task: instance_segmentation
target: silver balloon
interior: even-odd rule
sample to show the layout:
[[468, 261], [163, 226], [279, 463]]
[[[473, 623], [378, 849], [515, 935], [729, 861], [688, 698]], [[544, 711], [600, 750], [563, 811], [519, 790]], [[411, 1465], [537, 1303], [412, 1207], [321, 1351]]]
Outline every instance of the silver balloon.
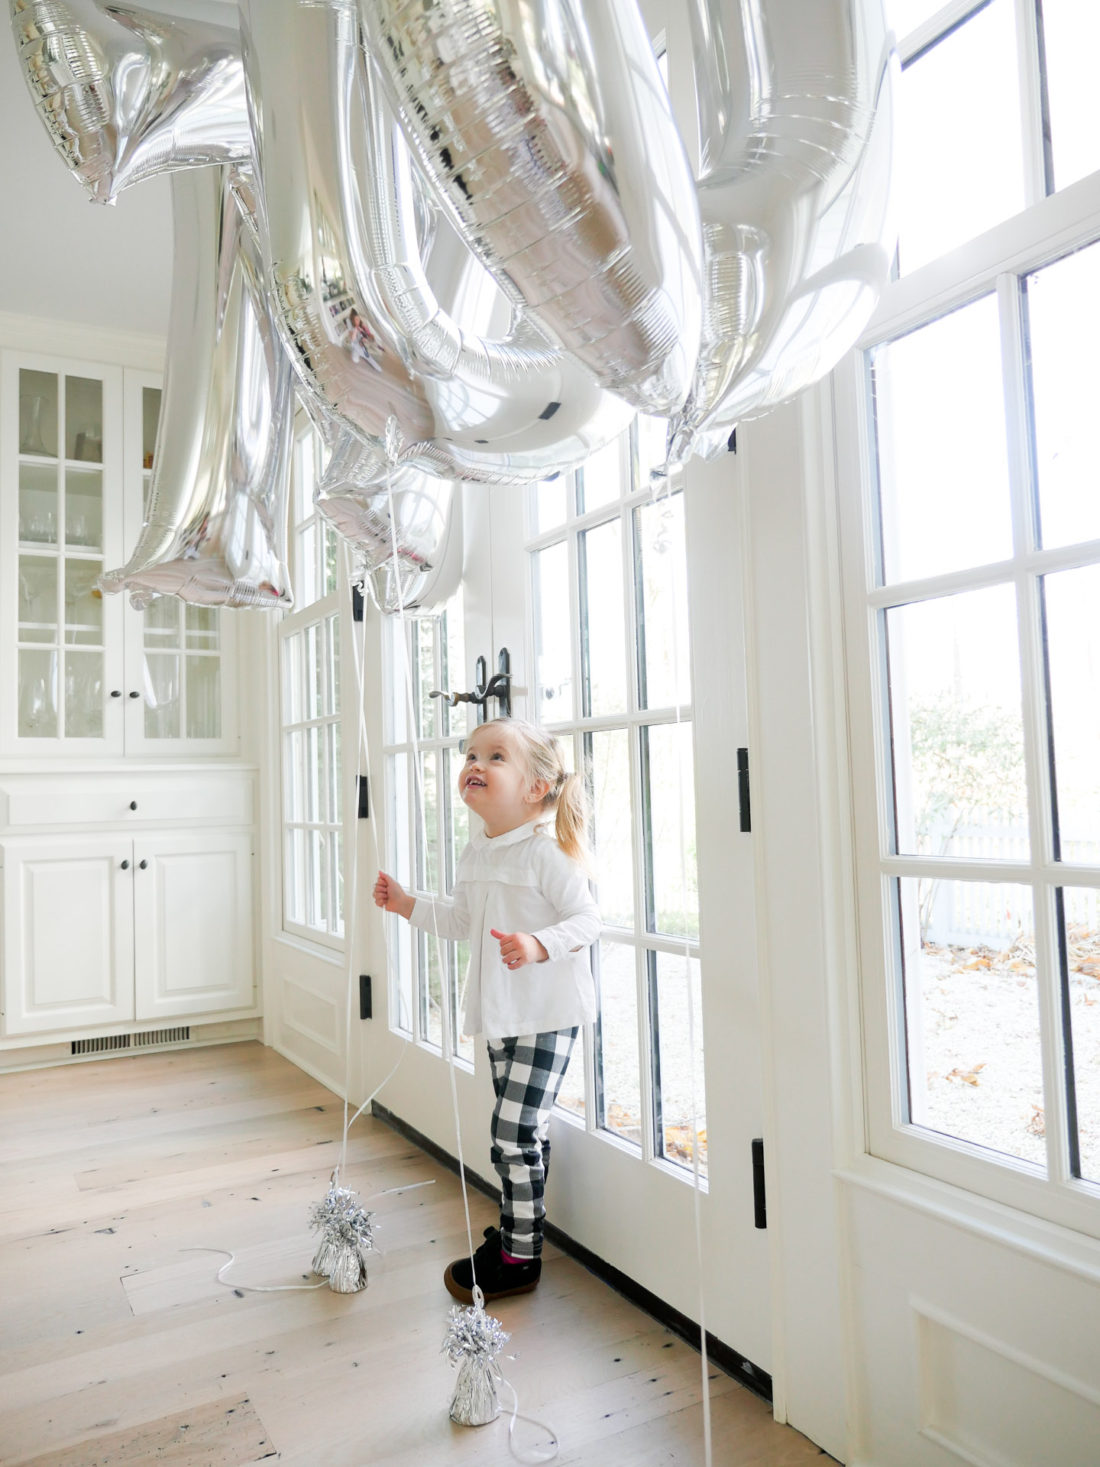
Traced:
[[291, 592], [285, 561], [288, 480], [293, 413], [292, 376], [266, 308], [258, 246], [229, 169], [209, 168], [179, 174], [173, 181], [175, 264], [166, 377], [149, 502], [138, 544], [127, 565], [102, 577], [104, 591], [130, 590], [137, 606], [160, 593], [207, 605], [290, 606]]
[[549, 334], [591, 370], [596, 380], [645, 413], [667, 413], [684, 401], [696, 358], [702, 281], [699, 218], [692, 177], [646, 29], [634, 0], [453, 0], [430, 6], [418, 0], [359, 0], [365, 31], [416, 153], [467, 240], [491, 273]]
[[12, 25], [24, 76], [40, 117], [64, 161], [97, 202], [113, 202], [122, 189], [142, 179], [171, 170], [215, 163], [249, 163], [252, 154], [238, 37], [232, 29], [100, 0], [10, 0]]
[[[417, 468], [441, 477], [500, 483], [525, 483], [583, 459], [621, 431], [630, 411], [600, 388], [587, 370], [523, 326], [499, 343], [464, 334], [449, 320], [428, 285], [417, 231], [407, 152], [366, 72], [355, 7], [347, 0], [306, 7], [293, 0], [243, 0], [242, 41], [256, 146], [270, 293], [291, 360], [316, 409], [346, 424], [362, 445], [358, 482], [381, 484], [396, 465]], [[465, 290], [473, 261], [464, 268], [458, 288]]]
[[701, 150], [699, 193], [706, 253], [707, 279], [702, 349], [690, 398], [672, 424], [670, 450], [674, 461], [723, 447], [736, 421], [765, 411], [824, 376], [859, 336], [889, 275], [894, 242], [888, 205], [892, 142], [893, 40], [885, 24], [882, 0], [776, 0], [695, 0], [689, 5]]

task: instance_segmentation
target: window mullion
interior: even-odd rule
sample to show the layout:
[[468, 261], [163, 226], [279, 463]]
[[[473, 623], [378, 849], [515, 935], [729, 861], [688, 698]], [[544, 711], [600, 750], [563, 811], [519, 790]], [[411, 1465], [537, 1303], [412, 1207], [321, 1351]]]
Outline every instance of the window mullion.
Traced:
[[1014, 0], [1017, 43], [1018, 78], [1021, 113], [1021, 134], [1023, 150], [1025, 208], [1032, 206], [1054, 191], [1054, 186], [1047, 92], [1045, 84], [1039, 11], [1041, 0]]

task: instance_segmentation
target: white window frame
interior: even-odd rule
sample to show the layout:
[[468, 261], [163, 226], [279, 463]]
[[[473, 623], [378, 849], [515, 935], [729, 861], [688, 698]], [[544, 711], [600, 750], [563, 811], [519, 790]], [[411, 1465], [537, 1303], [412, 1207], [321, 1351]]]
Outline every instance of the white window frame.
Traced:
[[[335, 655], [343, 657], [348, 633], [341, 616], [340, 563], [335, 532], [313, 506], [312, 491], [322, 469], [322, 447], [312, 427], [303, 419], [295, 436], [293, 451], [289, 550], [296, 605], [282, 616], [278, 629], [280, 813], [281, 833], [280, 922], [283, 933], [340, 952], [345, 951], [348, 903], [353, 894], [344, 891], [343, 922], [338, 928], [332, 919], [325, 929], [290, 919], [288, 890], [291, 883], [311, 879], [309, 860], [301, 871], [295, 867], [290, 833], [298, 831], [320, 832], [325, 853], [320, 879], [327, 885], [326, 906], [331, 915], [336, 912], [337, 884], [344, 853], [347, 749], [341, 746], [342, 769], [334, 782], [338, 805], [331, 820], [305, 821], [288, 819], [288, 734], [318, 728], [320, 748], [326, 748], [326, 731], [333, 727], [342, 734], [342, 700], [329, 685], [335, 657], [331, 642], [334, 628], [340, 639]], [[297, 705], [302, 717], [288, 719], [291, 639], [301, 636], [307, 645], [309, 628], [316, 628], [316, 644], [320, 648], [325, 692], [322, 704], [330, 710], [314, 718], [305, 717], [308, 680], [312, 671], [301, 658], [302, 685], [297, 691]], [[323, 790], [328, 778], [326, 754], [318, 779]]]
[[[638, 696], [640, 657], [633, 514], [651, 500], [640, 469], [637, 420], [629, 429], [628, 461], [616, 497], [578, 513], [578, 484], [583, 482], [584, 467], [566, 476], [568, 510], [564, 521], [540, 532], [537, 527], [537, 485], [528, 490], [527, 586], [528, 682], [537, 692], [536, 555], [564, 540], [568, 544], [570, 634], [575, 702], [573, 717], [566, 720], [545, 719], [534, 705], [531, 718], [573, 746], [574, 768], [585, 768], [585, 734], [625, 730], [629, 748], [634, 894], [632, 927], [604, 926], [599, 937], [634, 950], [641, 1120], [641, 1141], [639, 1146], [601, 1123], [598, 1024], [583, 1026], [585, 1110], [583, 1116], [559, 1104], [554, 1112], [575, 1127], [680, 1180], [693, 1181], [692, 1165], [669, 1159], [661, 1148], [658, 1126], [659, 1086], [656, 1077], [660, 1059], [655, 1046], [656, 971], [652, 966], [658, 953], [700, 964], [699, 937], [666, 936], [647, 930], [645, 820], [641, 745], [643, 729], [680, 725], [694, 732], [692, 703], [666, 707], [641, 707]], [[613, 715], [585, 715], [582, 707], [584, 630], [581, 623], [578, 546], [581, 535], [611, 522], [620, 524], [627, 666], [627, 710]], [[705, 1130], [705, 1058], [696, 1075], [699, 1125]], [[683, 627], [683, 642], [690, 648], [690, 626]], [[708, 1182], [703, 1172], [699, 1183], [705, 1191]]]
[[[1049, 861], [1049, 783], [1036, 581], [1041, 574], [1100, 561], [1100, 540], [1038, 550], [1031, 539], [1031, 475], [1017, 281], [1100, 238], [1100, 172], [1047, 196], [1048, 167], [1038, 126], [1040, 90], [1033, 3], [1022, 0], [1016, 14], [1029, 42], [1021, 59], [1029, 208], [966, 245], [890, 284], [858, 348], [832, 379], [843, 576], [868, 1148], [873, 1155], [1078, 1231], [1100, 1237], [1100, 1186], [1068, 1175], [1058, 961], [1053, 895], [1056, 887], [1100, 886], [1100, 869]], [[1034, 890], [1048, 1175], [1040, 1175], [1033, 1165], [907, 1123], [904, 1005], [898, 960], [892, 948], [891, 885], [897, 877], [924, 874], [1027, 883]], [[877, 672], [884, 608], [937, 594], [995, 584], [1015, 584], [1021, 593], [1021, 666], [1031, 842], [1030, 860], [1003, 864], [891, 855], [887, 812], [892, 799], [888, 717], [883, 681]], [[1014, 556], [1006, 562], [911, 583], [876, 586], [873, 438], [864, 353], [991, 293], [996, 292], [1001, 329], [1014, 541]], [[948, 6], [903, 44], [903, 56], [918, 52], [951, 14], [957, 19], [976, 5]]]

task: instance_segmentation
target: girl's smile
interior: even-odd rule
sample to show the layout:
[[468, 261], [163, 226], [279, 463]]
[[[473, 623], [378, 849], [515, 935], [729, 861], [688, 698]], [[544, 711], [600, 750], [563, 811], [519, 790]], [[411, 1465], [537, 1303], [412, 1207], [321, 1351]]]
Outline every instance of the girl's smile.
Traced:
[[513, 736], [500, 727], [494, 727], [483, 733], [477, 729], [467, 742], [464, 763], [459, 779], [459, 793], [464, 802], [483, 819], [489, 837], [502, 834], [530, 821], [538, 814], [545, 791], [545, 785], [531, 783], [526, 766], [519, 753]]

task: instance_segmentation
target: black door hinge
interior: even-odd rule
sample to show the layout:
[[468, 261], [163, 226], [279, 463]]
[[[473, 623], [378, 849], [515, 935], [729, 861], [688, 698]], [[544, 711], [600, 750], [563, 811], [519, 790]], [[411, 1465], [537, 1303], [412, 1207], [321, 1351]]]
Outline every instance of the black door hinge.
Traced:
[[754, 1226], [758, 1229], [767, 1229], [764, 1153], [763, 1138], [754, 1138], [751, 1143], [753, 1180]]
[[750, 832], [751, 826], [749, 770], [748, 748], [737, 748], [737, 771], [740, 820], [740, 829], [742, 833]]
[[370, 819], [369, 792], [369, 783], [367, 774], [358, 774], [357, 779], [357, 819]]
[[361, 1020], [368, 1020], [372, 1018], [372, 984], [371, 975], [361, 974], [359, 978], [359, 1016]]

